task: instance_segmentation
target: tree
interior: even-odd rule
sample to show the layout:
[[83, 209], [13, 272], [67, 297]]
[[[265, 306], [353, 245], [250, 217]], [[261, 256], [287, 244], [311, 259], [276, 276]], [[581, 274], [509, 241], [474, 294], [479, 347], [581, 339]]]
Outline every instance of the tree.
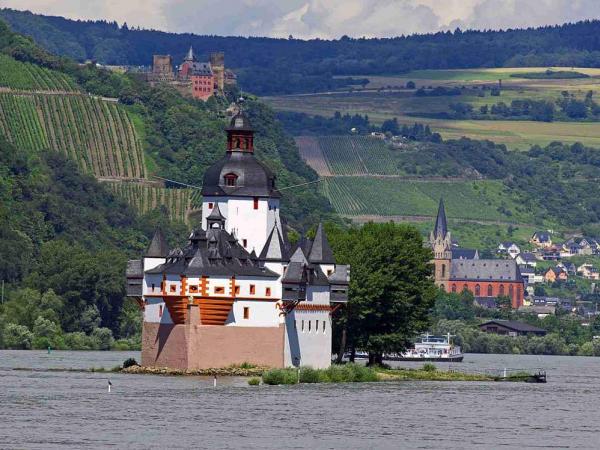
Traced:
[[417, 334], [425, 330], [429, 323], [428, 314], [433, 304], [437, 291], [432, 280], [431, 251], [423, 246], [422, 237], [416, 228], [410, 225], [389, 223], [385, 224], [369, 223], [360, 228], [353, 228], [348, 231], [340, 231], [332, 233], [331, 241], [339, 263], [352, 265], [352, 274], [349, 292], [349, 302], [340, 323], [346, 327], [351, 346], [369, 351], [369, 364], [381, 363], [384, 352], [400, 352], [406, 349]]
[[25, 326], [12, 323], [8, 323], [4, 330], [3, 336], [4, 346], [10, 349], [30, 349], [32, 344], [33, 337], [33, 333]]
[[110, 350], [114, 343], [113, 335], [111, 330], [107, 328], [95, 328], [92, 333], [91, 336], [95, 343], [95, 344], [99, 350]]

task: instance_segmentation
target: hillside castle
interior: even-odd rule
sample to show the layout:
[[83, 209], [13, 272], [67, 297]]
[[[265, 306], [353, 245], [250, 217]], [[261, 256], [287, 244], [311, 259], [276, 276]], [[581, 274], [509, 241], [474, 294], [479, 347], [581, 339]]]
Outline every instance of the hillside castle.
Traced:
[[458, 248], [454, 245], [447, 224], [444, 202], [440, 200], [436, 221], [429, 239], [434, 255], [434, 275], [436, 284], [447, 292], [457, 293], [465, 290], [470, 291], [478, 302], [485, 302], [501, 296], [506, 296], [510, 298], [512, 308], [516, 309], [523, 306], [524, 290], [524, 282], [516, 261], [512, 259], [480, 259], [476, 250]]
[[214, 95], [222, 95], [226, 85], [236, 85], [236, 76], [232, 71], [225, 68], [224, 53], [220, 52], [212, 53], [208, 62], [202, 62], [198, 60], [191, 45], [185, 57], [175, 72], [171, 55], [153, 55], [153, 61], [152, 70], [146, 74], [146, 80], [152, 85], [159, 83], [167, 83], [173, 86], [184, 95], [205, 101]]
[[276, 176], [254, 156], [254, 131], [246, 115], [240, 110], [227, 128], [227, 148], [224, 156], [205, 172], [202, 190], [202, 228], [192, 231], [184, 248], [169, 249], [162, 233], [157, 231], [142, 259], [129, 261], [127, 269], [127, 294], [137, 300], [143, 311], [142, 365], [189, 369], [224, 367], [245, 362], [272, 367], [307, 366], [318, 368], [328, 367], [331, 362], [332, 328], [331, 313], [348, 299], [349, 267], [337, 264], [321, 224], [313, 240], [303, 239], [292, 249], [282, 229], [279, 208], [281, 194], [276, 187]]

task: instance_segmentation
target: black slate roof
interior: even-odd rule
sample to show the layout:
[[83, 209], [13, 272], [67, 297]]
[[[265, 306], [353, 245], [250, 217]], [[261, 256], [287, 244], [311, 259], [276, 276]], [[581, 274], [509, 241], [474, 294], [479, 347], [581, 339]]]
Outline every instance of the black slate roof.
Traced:
[[469, 260], [473, 259], [477, 259], [479, 258], [477, 249], [459, 248], [452, 248], [451, 253], [452, 251], [452, 259], [465, 259]]
[[269, 261], [286, 262], [290, 260], [290, 250], [289, 245], [282, 236], [276, 223], [273, 227], [261, 252], [258, 259], [262, 261]]
[[146, 252], [146, 257], [155, 258], [163, 258], [167, 256], [168, 252], [168, 245], [164, 236], [161, 229], [156, 229], [155, 233], [149, 246]]
[[[276, 177], [269, 168], [257, 159], [252, 152], [231, 151], [226, 153], [224, 157], [208, 168], [204, 175], [202, 193], [203, 196], [220, 196], [267, 197], [278, 198], [282, 196], [275, 187]], [[226, 186], [224, 176], [231, 173], [237, 176], [235, 186]]]
[[165, 263], [155, 268], [146, 271], [147, 274], [171, 274], [191, 276], [222, 276], [226, 277], [237, 276], [247, 276], [273, 278], [280, 277], [276, 273], [260, 266], [255, 254], [248, 253], [231, 234], [220, 228], [214, 228], [206, 231], [196, 230], [190, 234], [190, 244], [183, 249], [175, 249], [170, 252]]
[[541, 333], [541, 332], [545, 333], [546, 330], [524, 323], [516, 321], [502, 320], [496, 319], [483, 323], [479, 325], [481, 327], [487, 325], [494, 324], [500, 326], [519, 332], [532, 332]]
[[335, 259], [323, 228], [322, 223], [319, 223], [314, 240], [313, 239], [308, 258], [309, 262], [317, 264], [335, 264]]
[[455, 281], [522, 281], [522, 279], [518, 266], [514, 260], [475, 259], [473, 260], [452, 260], [451, 265], [450, 280]]

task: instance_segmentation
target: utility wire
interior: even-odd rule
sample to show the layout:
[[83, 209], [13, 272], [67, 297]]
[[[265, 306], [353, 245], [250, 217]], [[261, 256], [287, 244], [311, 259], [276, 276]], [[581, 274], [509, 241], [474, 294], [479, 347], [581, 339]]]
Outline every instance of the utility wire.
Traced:
[[[155, 178], [170, 182], [176, 184], [189, 187], [195, 189], [202, 189], [202, 187], [197, 186], [165, 178], [158, 176], [154, 175], [151, 177]], [[281, 191], [307, 185], [317, 183], [322, 181], [322, 179], [317, 179], [319, 180], [315, 180], [308, 182], [302, 183], [290, 186], [285, 187], [278, 189], [274, 190]]]

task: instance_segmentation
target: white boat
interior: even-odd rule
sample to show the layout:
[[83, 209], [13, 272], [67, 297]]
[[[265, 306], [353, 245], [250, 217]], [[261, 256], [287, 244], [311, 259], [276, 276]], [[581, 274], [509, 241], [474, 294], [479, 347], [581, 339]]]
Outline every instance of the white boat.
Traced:
[[429, 361], [452, 362], [461, 362], [464, 356], [461, 350], [460, 346], [455, 346], [451, 341], [451, 336], [449, 333], [445, 336], [435, 336], [427, 334], [421, 337], [420, 342], [416, 342], [413, 348], [409, 349], [403, 353], [399, 354], [385, 355], [383, 359], [399, 361]]

